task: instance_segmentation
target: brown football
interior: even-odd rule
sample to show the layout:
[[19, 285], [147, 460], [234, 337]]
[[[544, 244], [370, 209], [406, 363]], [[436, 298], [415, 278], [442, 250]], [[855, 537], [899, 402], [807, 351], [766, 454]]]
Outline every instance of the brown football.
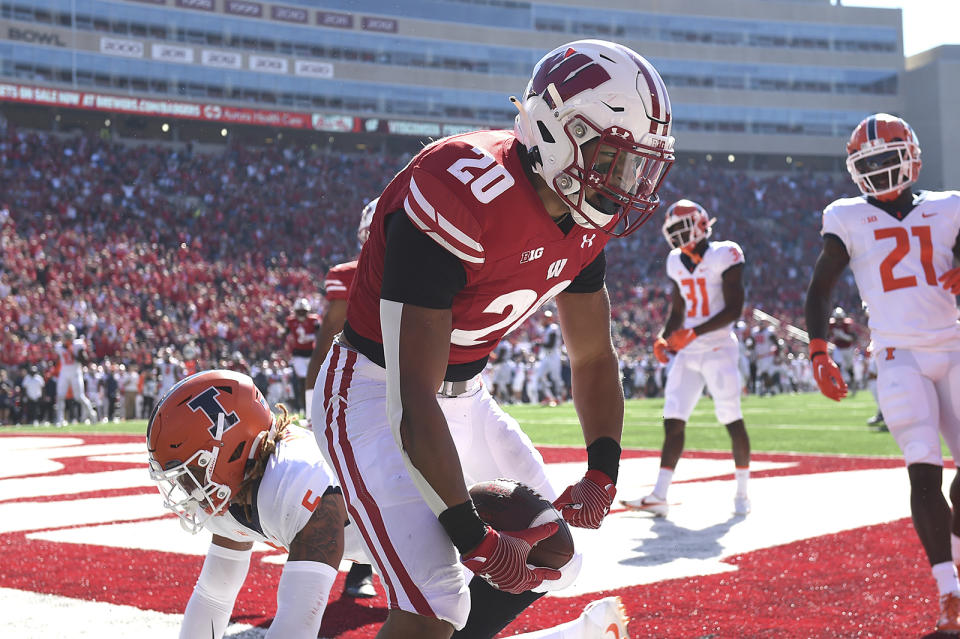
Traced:
[[574, 544], [572, 534], [567, 524], [549, 502], [528, 486], [512, 479], [498, 479], [490, 481], [480, 482], [470, 487], [469, 492], [481, 519], [497, 531], [517, 531], [556, 520], [559, 525], [558, 531], [535, 545], [529, 555], [528, 562], [532, 565], [557, 569], [565, 565], [574, 556]]

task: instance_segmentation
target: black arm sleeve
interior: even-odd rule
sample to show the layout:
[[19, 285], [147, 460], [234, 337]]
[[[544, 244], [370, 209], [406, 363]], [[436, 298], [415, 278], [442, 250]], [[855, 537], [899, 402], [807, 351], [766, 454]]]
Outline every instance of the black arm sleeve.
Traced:
[[593, 261], [584, 268], [564, 291], [568, 293], [593, 293], [602, 289], [605, 282], [606, 261], [604, 248]]
[[466, 272], [460, 260], [414, 226], [404, 211], [397, 211], [387, 217], [386, 250], [381, 295], [383, 299], [434, 309], [452, 308], [454, 296], [466, 285]]

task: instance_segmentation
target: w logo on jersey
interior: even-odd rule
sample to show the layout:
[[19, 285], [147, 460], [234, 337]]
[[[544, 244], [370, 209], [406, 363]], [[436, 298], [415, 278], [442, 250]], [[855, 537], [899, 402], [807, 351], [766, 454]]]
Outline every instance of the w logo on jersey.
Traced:
[[555, 277], [558, 277], [568, 260], [567, 258], [563, 258], [554, 262], [550, 264], [547, 270], [547, 278], [548, 280]]
[[[216, 426], [219, 414], [224, 414], [225, 425], [224, 431], [235, 425], [240, 420], [235, 412], [228, 413], [217, 398], [221, 391], [216, 387], [210, 387], [187, 402], [187, 406], [195, 412], [201, 411], [207, 416], [211, 423], [210, 432], [212, 436], [216, 437]], [[231, 389], [226, 389], [229, 393]]]
[[611, 78], [609, 74], [601, 65], [596, 63], [588, 56], [569, 48], [545, 60], [538, 66], [531, 81], [527, 97], [534, 94], [541, 95], [551, 108], [556, 108], [553, 97], [546, 89], [550, 84], [554, 85], [561, 100], [565, 101], [581, 92], [595, 88]]

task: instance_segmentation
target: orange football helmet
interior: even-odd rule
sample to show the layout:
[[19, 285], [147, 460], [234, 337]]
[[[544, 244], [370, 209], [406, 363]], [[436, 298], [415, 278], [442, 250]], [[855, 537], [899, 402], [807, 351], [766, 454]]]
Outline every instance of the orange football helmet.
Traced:
[[908, 123], [901, 118], [884, 113], [877, 113], [866, 118], [855, 128], [846, 147], [848, 155], [845, 165], [853, 180], [864, 195], [878, 197], [890, 194], [897, 195], [917, 180], [922, 163], [920, 158], [921, 152], [917, 137]]
[[717, 218], [710, 218], [704, 208], [697, 203], [686, 199], [681, 199], [670, 206], [666, 212], [662, 231], [665, 238], [672, 248], [694, 247], [702, 240], [710, 237], [712, 230], [712, 225]]
[[229, 370], [209, 370], [189, 376], [172, 387], [155, 407], [148, 422], [146, 435], [151, 479], [157, 482], [166, 507], [177, 515], [183, 528], [195, 535], [210, 518], [221, 514], [229, 507], [231, 498], [238, 490], [261, 439], [274, 428], [274, 417], [265, 400], [249, 376]]

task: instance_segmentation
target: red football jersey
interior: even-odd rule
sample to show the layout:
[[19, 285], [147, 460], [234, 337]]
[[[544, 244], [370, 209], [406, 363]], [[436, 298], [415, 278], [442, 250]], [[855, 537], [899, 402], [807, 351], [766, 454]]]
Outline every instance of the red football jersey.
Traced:
[[829, 340], [838, 348], [844, 349], [852, 347], [855, 342], [857, 337], [852, 318], [846, 317], [839, 322], [834, 318], [830, 318], [829, 323]]
[[320, 319], [319, 315], [312, 313], [308, 313], [305, 318], [301, 319], [294, 314], [288, 316], [286, 322], [288, 333], [288, 345], [293, 354], [299, 356], [305, 356], [309, 357], [312, 353], [314, 345], [316, 333], [320, 325]]
[[350, 288], [356, 272], [358, 262], [355, 260], [350, 262], [339, 264], [331, 268], [327, 273], [324, 284], [325, 296], [328, 301], [337, 300], [347, 300]]
[[520, 325], [543, 304], [565, 289], [585, 267], [598, 257], [610, 236], [599, 230], [576, 226], [565, 234], [547, 212], [526, 174], [518, 151], [519, 143], [511, 131], [480, 131], [445, 138], [423, 149], [390, 183], [379, 200], [368, 240], [363, 247], [348, 303], [347, 322], [358, 335], [382, 343], [379, 319], [380, 296], [385, 256], [384, 216], [402, 210], [415, 226], [448, 251], [460, 259], [466, 270], [466, 286], [456, 294], [452, 307], [453, 319], [449, 365], [474, 362], [487, 356], [504, 335]]

